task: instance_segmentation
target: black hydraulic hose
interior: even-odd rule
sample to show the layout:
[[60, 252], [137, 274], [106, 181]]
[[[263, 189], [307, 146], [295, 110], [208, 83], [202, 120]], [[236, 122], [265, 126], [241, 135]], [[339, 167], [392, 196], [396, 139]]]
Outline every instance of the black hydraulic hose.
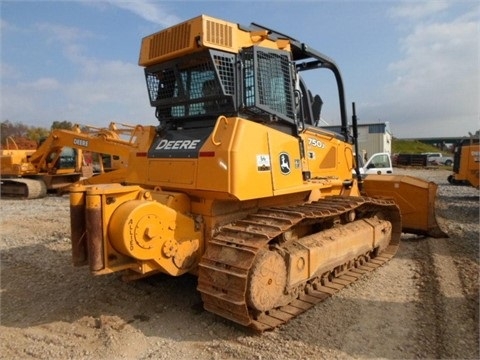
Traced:
[[363, 185], [363, 179], [360, 172], [358, 157], [359, 156], [358, 141], [358, 135], [357, 118], [356, 113], [355, 102], [353, 102], [352, 105], [352, 121], [353, 135], [354, 141], [355, 159], [355, 171], [357, 179], [359, 189], [361, 192]]

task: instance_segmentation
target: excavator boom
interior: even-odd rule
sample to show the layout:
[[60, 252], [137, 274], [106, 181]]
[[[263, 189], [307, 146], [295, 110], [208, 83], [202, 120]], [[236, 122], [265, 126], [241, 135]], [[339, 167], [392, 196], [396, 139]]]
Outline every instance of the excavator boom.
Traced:
[[[81, 127], [76, 124], [71, 130], [61, 129], [54, 129], [35, 151], [29, 150], [2, 150], [1, 157], [1, 196], [28, 198], [39, 198], [45, 196], [48, 191], [62, 192], [67, 191], [68, 187], [82, 179], [92, 178], [91, 183], [98, 181], [103, 183], [118, 180], [121, 173], [110, 174], [110, 172], [127, 168], [130, 151], [142, 151], [146, 151], [155, 134], [155, 128], [151, 126], [133, 126], [122, 124], [120, 128], [116, 123], [111, 123], [108, 128]], [[98, 180], [94, 173], [93, 164], [88, 163], [86, 154], [90, 154], [89, 159], [96, 153], [98, 158], [98, 167], [95, 171], [100, 174]], [[104, 163], [104, 156], [108, 157], [108, 168]]]

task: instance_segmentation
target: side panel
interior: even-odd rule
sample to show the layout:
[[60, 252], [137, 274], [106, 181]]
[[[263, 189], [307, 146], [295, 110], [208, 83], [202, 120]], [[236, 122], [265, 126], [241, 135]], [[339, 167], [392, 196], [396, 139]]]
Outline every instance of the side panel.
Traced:
[[467, 179], [471, 186], [479, 188], [480, 182], [480, 145], [474, 145], [467, 147], [469, 160], [468, 163], [468, 172]]
[[480, 168], [480, 145], [470, 145], [462, 147], [461, 151], [460, 164], [458, 176], [455, 176], [456, 180], [465, 180], [472, 186], [478, 188], [480, 180], [479, 178]]
[[[296, 137], [287, 134], [259, 123], [239, 118], [228, 118], [220, 116], [210, 134], [197, 143], [197, 147], [191, 151], [182, 151], [183, 141], [194, 141], [185, 134], [186, 138], [167, 136], [168, 141], [159, 139], [155, 142], [149, 152], [148, 185], [159, 186], [178, 191], [193, 189], [197, 195], [204, 191], [215, 198], [235, 198], [241, 200], [260, 199], [282, 193], [299, 191], [303, 183], [299, 141]], [[170, 148], [165, 149], [164, 145]]]
[[148, 158], [146, 168], [137, 172], [147, 174], [147, 183], [153, 186], [159, 186], [171, 188], [192, 189], [197, 188], [197, 178], [198, 158], [201, 154], [202, 145], [206, 142], [212, 129], [210, 127], [198, 130], [174, 130], [165, 132], [162, 136], [158, 136], [153, 142], [148, 152]]
[[299, 140], [291, 136], [287, 136], [282, 133], [279, 134], [271, 133], [268, 140], [272, 169], [273, 187], [274, 191], [281, 191], [292, 187], [301, 185], [303, 183], [302, 170], [302, 163], [300, 153]]
[[352, 178], [353, 160], [353, 155], [352, 146], [338, 139], [332, 134], [318, 130], [314, 128], [307, 128], [305, 132], [300, 135], [304, 143], [305, 153], [305, 167], [310, 173], [311, 179], [320, 178], [327, 178], [333, 180], [338, 180], [342, 181]]
[[155, 183], [165, 185], [171, 184], [176, 186], [180, 185], [184, 185], [187, 187], [194, 187], [196, 180], [196, 176], [197, 160], [179, 159], [175, 159], [169, 160], [165, 159], [152, 159], [148, 163], [149, 180]]
[[260, 198], [272, 195], [271, 164], [268, 146], [268, 128], [253, 122], [237, 118], [228, 118], [221, 116], [218, 120], [213, 132], [203, 145], [199, 154], [197, 174], [197, 189], [210, 191], [227, 193], [233, 198], [244, 200]]

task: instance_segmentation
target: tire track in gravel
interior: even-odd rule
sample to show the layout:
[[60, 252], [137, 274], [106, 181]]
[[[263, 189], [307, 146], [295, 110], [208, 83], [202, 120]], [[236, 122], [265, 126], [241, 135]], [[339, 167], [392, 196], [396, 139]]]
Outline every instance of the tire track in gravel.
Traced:
[[[475, 316], [468, 309], [468, 302], [463, 293], [461, 281], [446, 239], [425, 238], [420, 240], [417, 244], [417, 251], [415, 258], [421, 271], [419, 289], [420, 300], [419, 305], [419, 324], [423, 332], [422, 342], [430, 354], [439, 359], [478, 359], [478, 354], [476, 333], [476, 327], [474, 321]], [[436, 326], [421, 326], [433, 322]], [[466, 309], [460, 312], [459, 309]]]
[[[468, 302], [464, 294], [462, 282], [460, 278], [458, 270], [454, 262], [454, 258], [450, 252], [446, 239], [435, 239], [429, 238], [427, 243], [431, 257], [438, 288], [437, 306], [441, 308], [439, 313], [443, 315], [440, 319], [441, 330], [440, 334], [442, 347], [439, 355], [443, 358], [460, 358], [465, 359], [474, 358], [478, 358], [478, 351], [475, 353], [470, 350], [476, 347], [466, 346], [466, 344], [475, 344], [477, 340], [475, 328], [474, 317], [468, 310]], [[458, 311], [458, 309], [465, 309], [466, 311]]]

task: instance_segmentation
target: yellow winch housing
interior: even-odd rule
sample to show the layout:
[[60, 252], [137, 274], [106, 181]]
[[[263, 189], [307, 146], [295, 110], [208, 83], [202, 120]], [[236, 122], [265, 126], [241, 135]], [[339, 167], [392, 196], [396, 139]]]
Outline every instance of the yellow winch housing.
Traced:
[[[72, 187], [70, 198], [71, 203], [72, 239], [74, 264], [81, 265], [88, 261], [91, 271], [97, 275], [126, 269], [130, 269], [140, 273], [146, 273], [155, 270], [176, 276], [192, 270], [198, 262], [203, 249], [203, 225], [186, 214], [190, 209], [189, 199], [183, 194], [179, 194], [154, 191], [146, 191], [137, 186], [122, 186], [118, 184], [107, 184], [95, 186], [85, 186], [79, 185]], [[84, 236], [88, 229], [97, 229], [88, 231], [88, 241]]]

